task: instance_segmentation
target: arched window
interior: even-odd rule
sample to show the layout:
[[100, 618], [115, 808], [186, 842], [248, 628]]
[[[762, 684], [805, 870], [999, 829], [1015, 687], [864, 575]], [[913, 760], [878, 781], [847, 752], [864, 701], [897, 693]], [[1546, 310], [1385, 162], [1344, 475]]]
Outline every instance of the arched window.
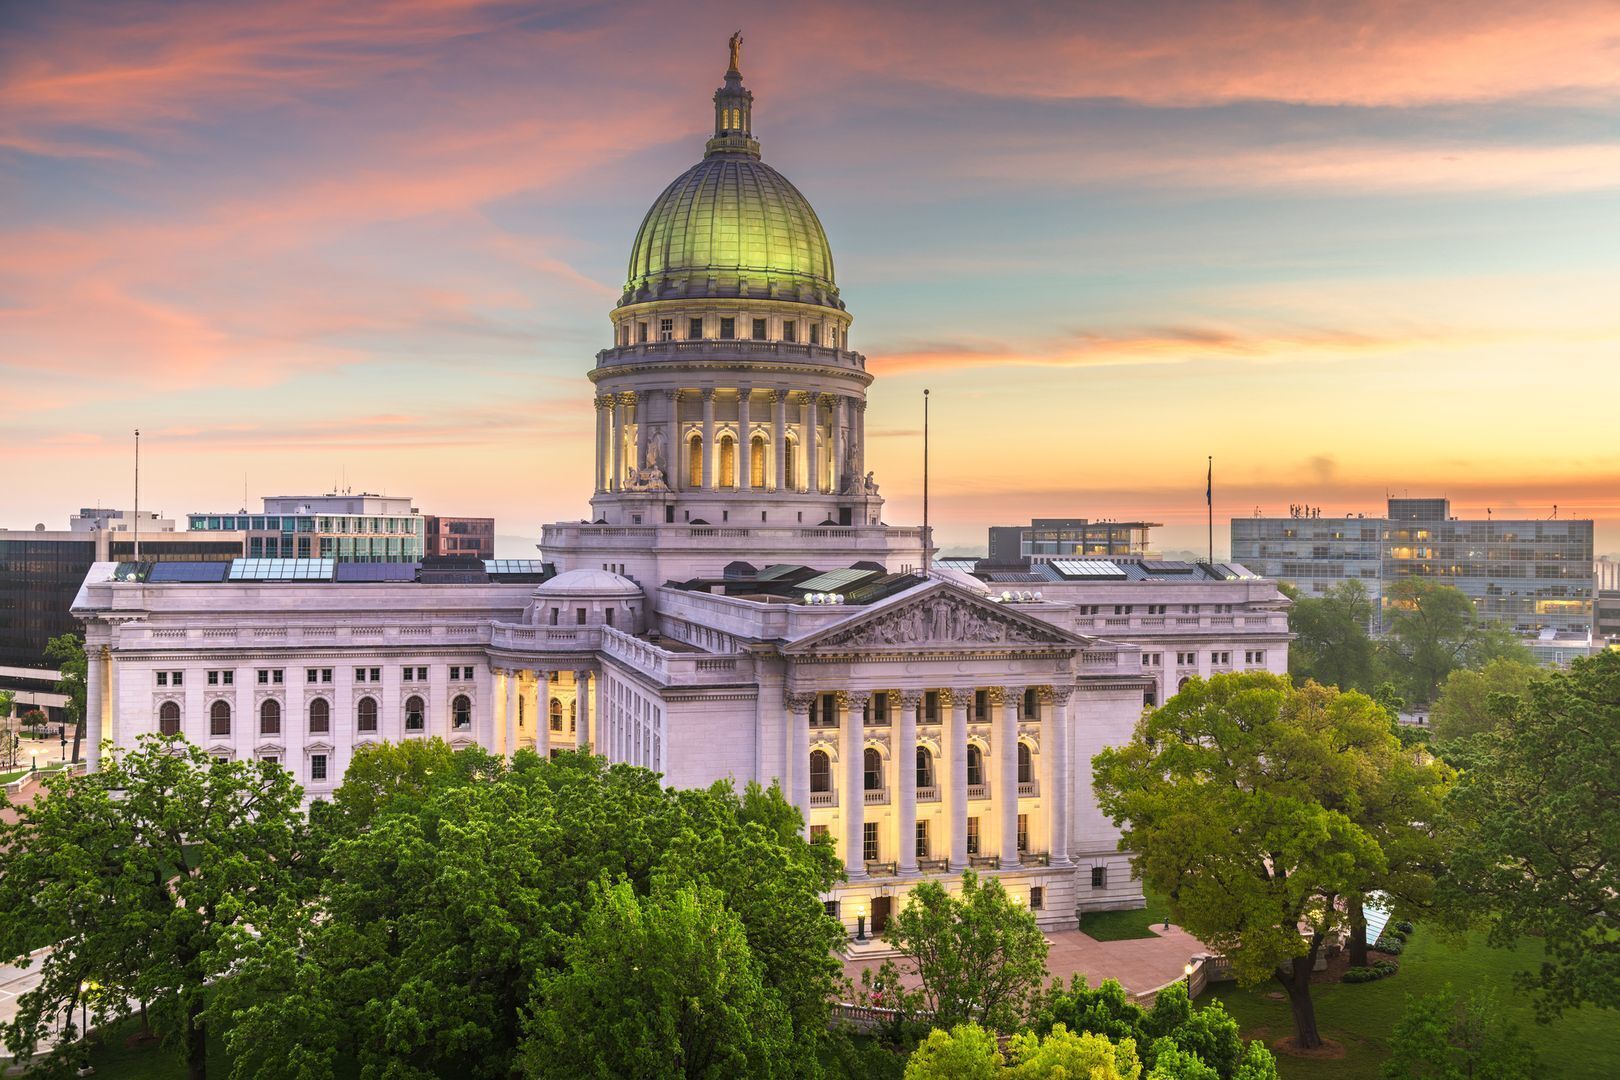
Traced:
[[375, 733], [378, 729], [378, 705], [376, 699], [368, 696], [361, 698], [357, 704], [356, 716], [357, 720], [357, 731], [364, 733]]
[[231, 732], [231, 706], [226, 700], [215, 700], [210, 708], [210, 736], [229, 736]]
[[405, 720], [404, 724], [406, 732], [422, 732], [425, 728], [425, 703], [421, 697], [413, 695], [406, 700], [405, 707]]
[[1020, 742], [1017, 748], [1017, 763], [1018, 783], [1023, 784], [1033, 782], [1032, 758], [1028, 744]]
[[756, 435], [751, 439], [750, 448], [749, 488], [762, 489], [766, 486], [766, 441], [762, 435]]
[[977, 745], [969, 744], [967, 751], [967, 781], [970, 786], [981, 786], [984, 782], [982, 752]]
[[549, 700], [549, 719], [551, 730], [560, 733], [563, 729], [563, 710], [561, 700], [554, 697]]
[[935, 787], [933, 755], [926, 747], [920, 746], [916, 750], [916, 787], [920, 789], [929, 789]]
[[689, 475], [689, 486], [694, 489], [701, 488], [703, 477], [703, 442], [701, 434], [693, 433], [689, 441], [688, 467]]
[[568, 702], [568, 729], [570, 734], [577, 734], [578, 701], [577, 698]]
[[825, 793], [831, 791], [831, 779], [830, 760], [828, 754], [821, 750], [811, 751], [809, 763], [810, 790], [815, 793]]
[[719, 487], [728, 489], [735, 488], [737, 483], [736, 470], [736, 446], [735, 441], [729, 433], [720, 437], [719, 445], [720, 455], [720, 468]]
[[866, 791], [877, 791], [883, 789], [883, 765], [881, 755], [876, 749], [866, 748], [864, 755], [864, 785]]
[[453, 725], [457, 730], [471, 727], [471, 706], [470, 699], [465, 695], [457, 695], [452, 702], [452, 709]]
[[1185, 688], [1190, 681], [1190, 677], [1182, 677], [1177, 684], [1177, 689], [1178, 691]]
[[330, 716], [331, 708], [328, 699], [317, 697], [310, 702], [308, 712], [308, 723], [309, 733], [313, 735], [322, 735], [330, 733]]
[[792, 491], [796, 490], [798, 486], [797, 445], [795, 441], [789, 440], [784, 450], [785, 455], [784, 468], [784, 480], [787, 490]]
[[166, 701], [160, 706], [159, 719], [159, 733], [164, 736], [171, 736], [180, 734], [181, 720], [181, 712], [178, 703], [171, 701]]
[[259, 724], [261, 736], [274, 736], [281, 734], [281, 706], [279, 702], [273, 699], [266, 699], [261, 704], [259, 710]]

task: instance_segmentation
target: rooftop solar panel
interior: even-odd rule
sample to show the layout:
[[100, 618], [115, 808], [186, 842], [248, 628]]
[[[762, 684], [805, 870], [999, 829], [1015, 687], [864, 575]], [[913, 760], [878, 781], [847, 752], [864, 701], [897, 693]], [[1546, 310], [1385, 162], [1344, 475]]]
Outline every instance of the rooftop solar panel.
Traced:
[[971, 573], [979, 562], [977, 558], [949, 557], [932, 560], [935, 565], [960, 570]]
[[213, 562], [162, 562], [155, 564], [147, 577], [147, 582], [158, 583], [215, 583], [224, 581], [231, 564], [223, 561]]
[[227, 580], [236, 581], [305, 581], [332, 580], [336, 563], [332, 559], [246, 558], [232, 560]]
[[499, 559], [497, 560], [484, 560], [484, 567], [486, 572], [496, 574], [537, 574], [544, 573], [544, 561], [536, 559]]
[[811, 569], [797, 564], [773, 564], [761, 570], [754, 576], [757, 581], [769, 581], [785, 577], [799, 571]]
[[1193, 574], [1197, 568], [1193, 563], [1181, 561], [1143, 560], [1141, 565], [1145, 571], [1154, 574]]
[[1111, 561], [1103, 560], [1082, 560], [1060, 559], [1050, 560], [1049, 565], [1066, 579], [1124, 579], [1127, 575], [1121, 567]]
[[902, 573], [898, 574], [885, 574], [870, 581], [860, 583], [848, 589], [845, 595], [845, 602], [852, 604], [868, 604], [915, 586], [926, 580], [918, 575]]
[[798, 583], [797, 589], [806, 592], [845, 592], [854, 585], [882, 576], [881, 572], [863, 569], [846, 568], [827, 572]]
[[382, 563], [339, 563], [336, 567], [334, 580], [341, 582], [414, 582], [417, 576], [418, 564], [414, 562], [384, 562]]

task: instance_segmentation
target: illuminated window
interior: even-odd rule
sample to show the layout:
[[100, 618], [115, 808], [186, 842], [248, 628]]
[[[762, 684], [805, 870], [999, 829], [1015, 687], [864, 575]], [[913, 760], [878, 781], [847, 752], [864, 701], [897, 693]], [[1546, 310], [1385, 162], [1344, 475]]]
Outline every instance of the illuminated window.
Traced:
[[703, 453], [702, 436], [695, 433], [691, 436], [689, 447], [689, 486], [695, 488], [701, 487], [703, 476]]
[[915, 857], [919, 859], [929, 859], [929, 838], [928, 821], [919, 819], [916, 823], [915, 848]]
[[659, 341], [664, 342], [672, 341], [674, 336], [673, 327], [673, 318], [664, 318], [660, 320], [659, 335]]
[[864, 767], [864, 786], [866, 791], [879, 791], [883, 789], [883, 767], [881, 755], [876, 749], [868, 748], [864, 751], [863, 763]]
[[966, 850], [969, 855], [976, 855], [980, 853], [980, 830], [978, 817], [971, 817], [967, 819]]
[[453, 700], [452, 704], [453, 726], [458, 729], [464, 729], [471, 726], [471, 710], [470, 699], [464, 695], [458, 695]]
[[826, 793], [831, 791], [831, 780], [830, 759], [826, 752], [817, 749], [810, 754], [809, 769], [810, 791], [817, 793]]
[[410, 732], [422, 732], [425, 728], [425, 703], [421, 697], [413, 695], [405, 702], [405, 731]]
[[877, 822], [864, 822], [863, 827], [863, 858], [870, 863], [878, 860], [880, 856], [878, 826]]
[[1026, 743], [1018, 743], [1017, 760], [1018, 780], [1019, 784], [1031, 783], [1033, 779], [1032, 772], [1032, 759], [1029, 747]]
[[766, 443], [763, 435], [755, 435], [751, 441], [750, 448], [749, 487], [757, 489], [765, 488]]
[[1028, 851], [1028, 814], [1018, 814], [1016, 828], [1016, 845], [1018, 853], [1024, 853]]
[[736, 484], [736, 465], [735, 440], [728, 434], [722, 436], [719, 443], [720, 457], [720, 487], [725, 488], [734, 488]]

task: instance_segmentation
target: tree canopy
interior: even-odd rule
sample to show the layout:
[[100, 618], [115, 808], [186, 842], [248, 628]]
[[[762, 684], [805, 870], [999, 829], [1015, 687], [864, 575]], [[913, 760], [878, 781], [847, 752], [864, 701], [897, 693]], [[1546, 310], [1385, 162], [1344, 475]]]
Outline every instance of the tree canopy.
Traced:
[[1521, 983], [1538, 991], [1538, 1008], [1548, 1013], [1587, 1002], [1610, 1008], [1620, 1007], [1620, 811], [1620, 652], [1606, 651], [1573, 662], [1570, 670], [1537, 678], [1499, 725], [1459, 742], [1449, 752], [1462, 771], [1444, 806], [1442, 835], [1450, 854], [1451, 872], [1442, 882], [1445, 906], [1457, 921], [1484, 919], [1494, 944], [1505, 945], [1526, 934], [1543, 938], [1546, 956], [1538, 971], [1521, 975]]
[[73, 632], [49, 638], [44, 653], [45, 659], [57, 665], [60, 677], [54, 689], [68, 698], [65, 710], [75, 729], [72, 761], [80, 761], [82, 741], [85, 733], [85, 723], [88, 665], [83, 639]]
[[86, 986], [99, 986], [94, 1012], [113, 1021], [132, 1012], [131, 1001], [151, 1004], [159, 1033], [177, 1044], [192, 1078], [205, 1076], [205, 1014], [246, 920], [263, 907], [296, 903], [306, 892], [307, 836], [300, 807], [301, 793], [286, 771], [273, 763], [216, 761], [195, 746], [147, 735], [136, 749], [109, 753], [95, 774], [52, 774], [31, 804], [17, 807], [15, 824], [0, 823], [0, 954], [6, 962], [28, 964], [33, 949], [53, 946], [40, 962], [41, 984], [20, 996], [16, 1018], [5, 1028], [5, 1042], [20, 1055], [44, 1045], [50, 1025], [66, 1011], [75, 1018]]
[[[1508, 656], [1490, 659], [1480, 670], [1456, 669], [1447, 676], [1432, 707], [1430, 718], [1435, 737], [1443, 741], [1450, 741], [1489, 730], [1514, 711], [1517, 702], [1526, 696], [1531, 681], [1541, 670], [1534, 665]], [[1500, 700], [1498, 695], [1506, 695], [1507, 700]]]
[[1046, 976], [1047, 943], [1032, 914], [1009, 897], [998, 878], [981, 879], [970, 869], [963, 874], [960, 893], [954, 896], [940, 882], [924, 881], [912, 889], [905, 907], [890, 920], [884, 937], [911, 962], [921, 983], [926, 1012], [937, 1027], [946, 1028], [973, 1019], [999, 1031], [1016, 1030], [1027, 1012], [1031, 996]]
[[1300, 688], [1270, 674], [1251, 672], [1192, 681], [1164, 706], [1144, 716], [1128, 745], [1106, 749], [1093, 759], [1094, 785], [1102, 809], [1123, 829], [1119, 848], [1136, 852], [1132, 862], [1146, 883], [1165, 894], [1179, 924], [1230, 960], [1239, 983], [1249, 986], [1274, 976], [1289, 994], [1299, 1046], [1320, 1045], [1308, 984], [1315, 956], [1328, 935], [1346, 925], [1349, 899], [1366, 895], [1392, 872], [1388, 846], [1401, 831], [1393, 813], [1377, 828], [1368, 816], [1403, 753], [1383, 709], [1362, 693], [1344, 693], [1312, 683]]
[[1528, 653], [1507, 629], [1481, 620], [1471, 599], [1459, 589], [1422, 578], [1402, 578], [1386, 589], [1385, 635], [1380, 643], [1380, 659], [1405, 695], [1414, 702], [1433, 703], [1444, 679], [1458, 668], [1479, 668], [1498, 656], [1528, 661]]
[[1348, 580], [1335, 586], [1319, 597], [1307, 596], [1291, 586], [1284, 589], [1293, 602], [1289, 610], [1289, 629], [1295, 636], [1288, 649], [1289, 671], [1299, 685], [1311, 680], [1327, 685], [1371, 692], [1375, 679], [1375, 644], [1369, 633], [1375, 602], [1359, 580]]
[[1448, 987], [1438, 993], [1419, 998], [1408, 997], [1405, 1013], [1390, 1035], [1390, 1057], [1383, 1066], [1384, 1080], [1536, 1080], [1543, 1075], [1528, 1045], [1514, 1024], [1507, 1020], [1494, 997], [1479, 990], [1460, 998]]

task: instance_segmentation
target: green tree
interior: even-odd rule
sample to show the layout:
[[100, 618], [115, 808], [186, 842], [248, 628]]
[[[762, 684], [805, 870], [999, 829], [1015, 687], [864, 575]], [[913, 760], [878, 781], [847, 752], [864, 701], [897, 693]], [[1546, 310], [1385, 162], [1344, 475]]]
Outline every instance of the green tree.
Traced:
[[1320, 597], [1311, 597], [1290, 586], [1284, 590], [1293, 602], [1289, 610], [1289, 629], [1295, 636], [1288, 649], [1289, 673], [1299, 685], [1311, 680], [1343, 689], [1371, 690], [1374, 678], [1375, 646], [1368, 629], [1374, 612], [1373, 600], [1360, 581], [1350, 580], [1335, 586]]
[[55, 687], [56, 692], [68, 698], [65, 708], [69, 721], [74, 724], [72, 760], [77, 763], [81, 758], [81, 747], [85, 735], [86, 693], [88, 665], [83, 641], [77, 634], [69, 633], [49, 639], [44, 652], [45, 658], [56, 665], [59, 671], [59, 679]]
[[891, 919], [883, 937], [913, 964], [923, 991], [926, 1009], [936, 1026], [948, 1028], [971, 1019], [1001, 1032], [1017, 1029], [1044, 975], [1048, 945], [1032, 914], [1010, 898], [997, 878], [981, 879], [971, 869], [963, 873], [960, 893], [953, 896], [940, 882], [923, 882], [912, 890], [905, 907]]
[[19, 738], [16, 732], [18, 721], [13, 714], [15, 698], [13, 692], [6, 690], [0, 690], [0, 753], [5, 756], [10, 767], [15, 767], [17, 761], [16, 754]]
[[212, 981], [231, 967], [233, 931], [258, 907], [297, 898], [302, 887], [306, 832], [300, 808], [301, 792], [284, 769], [269, 762], [221, 762], [181, 740], [146, 736], [134, 750], [111, 752], [93, 775], [52, 774], [32, 804], [16, 807], [17, 821], [0, 829], [0, 956], [10, 963], [28, 964], [30, 951], [49, 943], [53, 948], [40, 962], [40, 985], [18, 998], [18, 1014], [5, 1029], [5, 1041], [16, 1054], [29, 1054], [45, 1041], [50, 1024], [65, 1013], [76, 1017], [86, 984], [102, 987], [94, 1012], [108, 1021], [131, 1013], [130, 1001], [151, 1003], [159, 1032], [177, 1045], [193, 1080], [205, 1077], [205, 1011], [216, 988]]
[[963, 1022], [950, 1029], [937, 1028], [928, 1035], [911, 1055], [905, 1070], [905, 1080], [998, 1080], [1003, 1074], [1003, 1060], [994, 1035], [975, 1024]]
[[1298, 1046], [1310, 1048], [1321, 1045], [1308, 983], [1321, 944], [1346, 921], [1341, 900], [1365, 893], [1389, 871], [1377, 837], [1353, 817], [1381, 771], [1400, 751], [1384, 711], [1366, 696], [1310, 684], [1300, 689], [1271, 674], [1243, 673], [1193, 681], [1161, 708], [1144, 716], [1128, 745], [1106, 749], [1093, 759], [1094, 785], [1101, 807], [1123, 830], [1119, 848], [1136, 852], [1134, 866], [1148, 884], [1166, 894], [1178, 923], [1229, 959], [1240, 983], [1249, 987], [1274, 976], [1289, 995]]
[[1459, 589], [1422, 578], [1402, 578], [1386, 590], [1386, 633], [1381, 642], [1380, 659], [1410, 700], [1422, 703], [1433, 702], [1444, 679], [1457, 668], [1478, 668], [1495, 658], [1529, 659], [1529, 654], [1507, 629], [1480, 621], [1473, 601]]
[[[1449, 741], [1492, 729], [1506, 715], [1512, 713], [1515, 703], [1526, 696], [1532, 678], [1541, 671], [1535, 665], [1518, 660], [1502, 657], [1491, 660], [1478, 670], [1455, 670], [1447, 676], [1432, 707], [1430, 718], [1436, 738]], [[1507, 695], [1508, 701], [1498, 700], [1496, 695]]]
[[1537, 678], [1499, 726], [1458, 742], [1450, 752], [1460, 769], [1460, 778], [1445, 802], [1441, 835], [1450, 855], [1451, 871], [1442, 881], [1443, 904], [1456, 922], [1484, 919], [1494, 945], [1507, 945], [1528, 934], [1543, 939], [1546, 953], [1538, 972], [1520, 974], [1520, 984], [1538, 991], [1538, 1009], [1546, 1014], [1587, 1002], [1610, 1008], [1620, 1007], [1620, 811], [1620, 651], [1574, 660], [1570, 670]]
[[689, 886], [639, 899], [628, 882], [612, 886], [593, 886], [594, 902], [580, 933], [566, 948], [566, 968], [539, 976], [529, 1010], [522, 1059], [525, 1076], [569, 1079], [582, 1076], [670, 1078], [785, 1077], [799, 1074], [791, 1026], [781, 999], [765, 987], [740, 919], [726, 908], [721, 893], [703, 886]]
[[1056, 981], [1037, 1001], [1032, 1018], [1032, 1029], [1040, 1034], [1061, 1024], [1070, 1031], [1102, 1035], [1115, 1042], [1130, 1038], [1139, 1049], [1144, 1065], [1158, 1075], [1162, 1057], [1171, 1055], [1163, 1074], [1177, 1076], [1207, 1070], [1210, 1077], [1222, 1080], [1256, 1080], [1275, 1075], [1275, 1060], [1262, 1042], [1244, 1043], [1237, 1022], [1217, 1000], [1202, 1008], [1193, 1008], [1183, 983], [1174, 983], [1157, 993], [1152, 1010], [1146, 1010], [1131, 1001], [1117, 980], [1106, 980], [1096, 987], [1090, 987], [1083, 976], [1075, 975], [1066, 989]]
[[1449, 986], [1436, 994], [1416, 999], [1408, 995], [1405, 1013], [1390, 1035], [1390, 1057], [1383, 1066], [1384, 1080], [1534, 1080], [1544, 1075], [1537, 1066], [1533, 1054], [1517, 1027], [1506, 1019], [1492, 994], [1476, 991], [1460, 1000]]
[[414, 754], [365, 749], [357, 752], [356, 792], [337, 791], [332, 806], [318, 815], [327, 837], [320, 894], [313, 903], [267, 912], [259, 935], [241, 943], [245, 956], [223, 1014], [232, 1018], [228, 1042], [239, 1077], [329, 1078], [338, 1059], [354, 1058], [363, 1071], [380, 1076], [510, 1077], [519, 1067], [520, 1020], [546, 978], [565, 971], [595, 901], [592, 882], [623, 882], [638, 896], [668, 896], [685, 887], [714, 890], [740, 922], [763, 985], [788, 1018], [796, 1060], [813, 1060], [825, 1032], [839, 967], [830, 950], [842, 932], [816, 899], [834, 880], [836, 861], [800, 836], [797, 814], [777, 790], [672, 792], [651, 772], [571, 752], [548, 760], [521, 751], [509, 766], [475, 751], [450, 756], [432, 745]]

